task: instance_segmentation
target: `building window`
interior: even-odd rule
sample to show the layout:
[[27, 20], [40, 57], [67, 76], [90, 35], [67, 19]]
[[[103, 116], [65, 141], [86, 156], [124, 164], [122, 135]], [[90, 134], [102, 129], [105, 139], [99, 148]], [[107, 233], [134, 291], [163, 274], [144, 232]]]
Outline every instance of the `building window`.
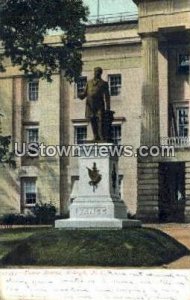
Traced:
[[181, 137], [188, 137], [189, 133], [189, 108], [187, 107], [177, 107], [176, 110], [177, 120], [178, 132], [178, 136]]
[[76, 84], [76, 98], [79, 98], [79, 95], [84, 92], [87, 82], [87, 78], [86, 76], [82, 76], [82, 78], [81, 76]]
[[114, 144], [119, 145], [121, 144], [121, 125], [112, 125], [112, 139]]
[[190, 55], [188, 54], [179, 54], [178, 59], [178, 69], [179, 73], [185, 74], [189, 74], [190, 68]]
[[39, 129], [37, 128], [28, 128], [27, 130], [26, 128], [26, 132], [27, 134], [26, 139], [28, 144], [31, 143], [38, 143], [39, 141]]
[[22, 182], [23, 198], [23, 202], [24, 206], [34, 206], [36, 204], [37, 198], [36, 178], [22, 178]]
[[121, 75], [122, 74], [115, 74], [113, 75], [109, 75], [108, 78], [109, 85], [110, 91], [110, 95], [112, 96], [116, 96], [120, 95], [121, 91], [122, 80]]
[[29, 81], [28, 84], [28, 100], [31, 101], [36, 101], [38, 100], [39, 92], [39, 81], [37, 80], [31, 80], [33, 81]]
[[74, 129], [74, 143], [77, 144], [84, 144], [86, 142], [87, 136], [87, 126], [75, 126]]

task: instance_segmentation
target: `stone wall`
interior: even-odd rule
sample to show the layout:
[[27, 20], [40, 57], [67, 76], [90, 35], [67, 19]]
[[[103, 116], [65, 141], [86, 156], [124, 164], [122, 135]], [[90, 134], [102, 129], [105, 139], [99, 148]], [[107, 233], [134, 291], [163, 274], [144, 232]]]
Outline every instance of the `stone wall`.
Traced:
[[159, 212], [158, 210], [159, 190], [159, 165], [158, 163], [140, 162], [138, 164], [138, 179], [137, 183], [138, 187], [138, 197], [137, 214], [137, 218], [146, 222], [157, 221]]

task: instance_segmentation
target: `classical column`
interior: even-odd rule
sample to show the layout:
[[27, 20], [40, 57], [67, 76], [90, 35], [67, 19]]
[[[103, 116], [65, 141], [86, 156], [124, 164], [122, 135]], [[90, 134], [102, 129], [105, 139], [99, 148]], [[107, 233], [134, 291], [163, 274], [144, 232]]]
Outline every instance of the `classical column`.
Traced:
[[160, 137], [159, 130], [160, 132], [159, 121], [159, 94], [158, 71], [158, 38], [153, 34], [146, 35], [142, 35], [142, 39], [143, 53], [142, 57], [143, 61], [143, 79], [142, 102], [142, 113], [141, 136], [141, 145], [145, 145], [149, 146], [154, 145], [159, 145], [160, 141]]

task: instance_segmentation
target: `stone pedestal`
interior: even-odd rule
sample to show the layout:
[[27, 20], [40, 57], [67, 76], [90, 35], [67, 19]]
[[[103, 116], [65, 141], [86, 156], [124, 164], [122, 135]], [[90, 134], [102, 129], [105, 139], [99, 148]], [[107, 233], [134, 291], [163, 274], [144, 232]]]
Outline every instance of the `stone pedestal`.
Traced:
[[120, 229], [126, 227], [139, 226], [141, 225], [140, 221], [127, 219], [127, 210], [124, 202], [120, 199], [118, 181], [118, 157], [112, 155], [110, 152], [113, 148], [112, 144], [106, 143], [108, 144], [89, 144], [80, 146], [79, 170], [78, 195], [70, 205], [70, 219], [58, 220], [54, 223], [56, 228], [68, 228], [72, 229], [79, 228], [107, 228]]

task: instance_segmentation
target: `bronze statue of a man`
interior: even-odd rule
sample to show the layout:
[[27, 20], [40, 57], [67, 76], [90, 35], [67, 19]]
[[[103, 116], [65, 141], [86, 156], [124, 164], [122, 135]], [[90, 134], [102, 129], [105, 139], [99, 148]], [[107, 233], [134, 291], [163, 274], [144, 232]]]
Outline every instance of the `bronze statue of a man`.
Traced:
[[82, 101], [85, 97], [86, 99], [86, 107], [85, 116], [91, 123], [93, 133], [94, 137], [94, 141], [98, 142], [101, 141], [105, 141], [106, 139], [104, 130], [105, 126], [104, 127], [105, 117], [105, 112], [111, 111], [110, 110], [110, 97], [108, 84], [106, 81], [102, 80], [101, 76], [103, 71], [101, 67], [96, 67], [94, 70], [94, 78], [91, 80], [87, 82], [84, 92], [79, 95], [79, 97]]

